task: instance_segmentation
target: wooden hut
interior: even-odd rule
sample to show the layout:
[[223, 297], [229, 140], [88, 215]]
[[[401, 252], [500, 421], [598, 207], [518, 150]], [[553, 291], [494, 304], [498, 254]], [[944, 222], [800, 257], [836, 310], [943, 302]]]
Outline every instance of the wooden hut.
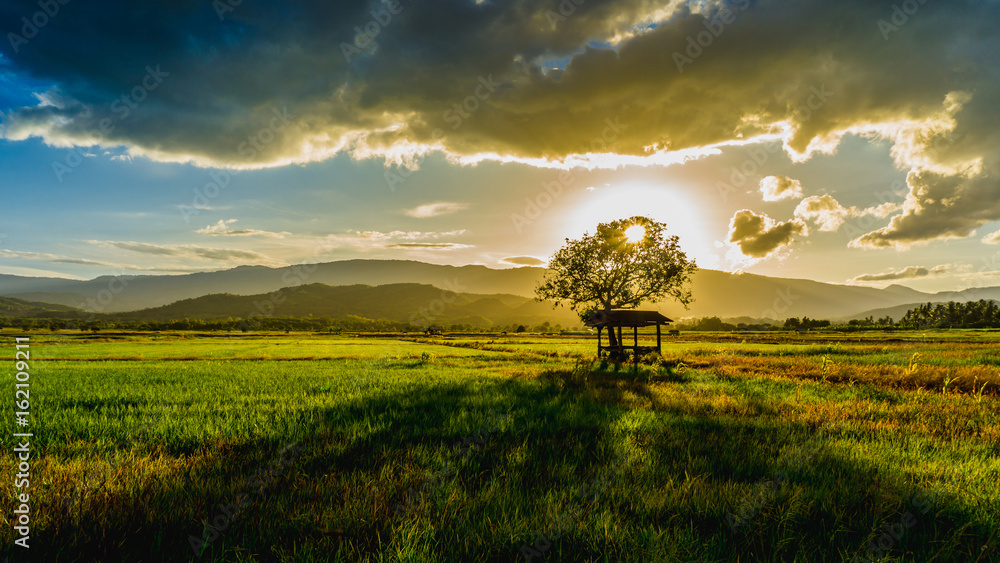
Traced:
[[[585, 321], [585, 325], [597, 329], [598, 343], [598, 358], [604, 353], [624, 356], [626, 350], [631, 350], [635, 359], [651, 352], [661, 353], [661, 326], [674, 322], [656, 311], [624, 310], [611, 310], [610, 312], [598, 311], [594, 313]], [[656, 346], [638, 346], [638, 328], [656, 326]], [[611, 337], [608, 335], [609, 345], [603, 346], [602, 333], [605, 328], [617, 331], [618, 347], [613, 347], [610, 343]], [[629, 346], [624, 344], [623, 337], [623, 328], [632, 328], [633, 344]]]

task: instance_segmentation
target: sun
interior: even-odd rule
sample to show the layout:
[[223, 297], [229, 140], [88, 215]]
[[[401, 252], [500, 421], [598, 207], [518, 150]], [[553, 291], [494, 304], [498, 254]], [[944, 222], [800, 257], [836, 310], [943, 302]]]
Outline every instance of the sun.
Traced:
[[[563, 220], [558, 226], [558, 238], [578, 238], [589, 232], [593, 233], [598, 224], [639, 216], [643, 216], [667, 225], [666, 235], [679, 235], [680, 245], [690, 258], [695, 258], [702, 267], [714, 267], [719, 261], [712, 243], [715, 237], [710, 232], [705, 217], [705, 202], [689, 189], [667, 182], [662, 183], [631, 181], [584, 191], [574, 206], [568, 208]], [[633, 243], [643, 239], [644, 233], [636, 229], [634, 237], [631, 230], [625, 231], [629, 241]]]
[[642, 241], [646, 234], [645, 226], [644, 228], [642, 225], [633, 225], [625, 230], [624, 233], [629, 242], [633, 243], [637, 243]]

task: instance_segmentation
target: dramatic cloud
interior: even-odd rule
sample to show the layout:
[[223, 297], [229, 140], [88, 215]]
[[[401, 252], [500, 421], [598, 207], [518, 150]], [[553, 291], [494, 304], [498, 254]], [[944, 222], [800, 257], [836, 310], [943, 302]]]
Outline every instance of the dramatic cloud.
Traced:
[[436, 232], [432, 231], [363, 231], [349, 230], [344, 234], [331, 234], [321, 239], [320, 246], [327, 249], [348, 248], [356, 250], [367, 251], [382, 249], [418, 249], [433, 250], [471, 248], [471, 245], [448, 242], [417, 242], [421, 241], [437, 241], [443, 238], [450, 238], [466, 234], [466, 229]]
[[856, 216], [851, 210], [844, 207], [834, 198], [828, 195], [821, 196], [811, 196], [801, 201], [794, 212], [796, 218], [813, 222], [818, 226], [820, 231], [836, 231], [848, 217]]
[[730, 222], [729, 235], [729, 242], [738, 246], [740, 252], [745, 256], [760, 259], [765, 258], [779, 251], [793, 242], [793, 235], [805, 233], [806, 226], [801, 222], [796, 220], [778, 223], [765, 214], [757, 214], [750, 210], [743, 209], [737, 212]]
[[903, 205], [903, 213], [892, 218], [887, 226], [857, 238], [851, 242], [851, 246], [863, 248], [884, 248], [888, 247], [905, 248], [915, 243], [921, 243], [939, 239], [965, 238], [971, 236], [978, 227], [1000, 218], [1000, 187], [991, 176], [971, 177], [963, 174], [946, 175], [926, 170], [914, 170], [908, 174], [909, 193]]
[[897, 271], [891, 271], [879, 274], [864, 274], [856, 277], [851, 281], [858, 282], [874, 282], [898, 280], [920, 278], [947, 273], [949, 270], [948, 266], [938, 266], [930, 269], [922, 267], [911, 266]]
[[513, 257], [507, 257], [502, 259], [501, 262], [515, 265], [526, 266], [540, 266], [546, 263], [544, 260], [531, 256], [517, 256]]
[[[124, 147], [128, 155], [208, 166], [251, 168], [323, 160], [341, 154], [415, 166], [428, 152], [443, 151], [452, 163], [471, 164], [488, 159], [532, 164], [615, 168], [624, 164], [671, 164], [716, 153], [722, 145], [778, 138], [794, 161], [835, 151], [846, 134], [889, 142], [896, 165], [909, 172], [909, 193], [902, 213], [886, 226], [853, 241], [859, 247], [902, 247], [918, 242], [969, 236], [978, 226], [1000, 219], [1000, 87], [998, 73], [1000, 3], [974, 0], [920, 3], [917, 11], [890, 25], [897, 2], [886, 0], [655, 1], [651, 0], [526, 1], [522, 0], [402, 2], [394, 15], [379, 2], [244, 2], [222, 13], [210, 2], [146, 2], [141, 10], [121, 0], [99, 7], [70, 1], [31, 42], [0, 41], [13, 85], [37, 92], [38, 104], [14, 109], [2, 117], [2, 137], [13, 141], [36, 137], [56, 147]], [[0, 28], [20, 31], [26, 11], [15, 3], [0, 4]], [[55, 162], [57, 175], [73, 168], [79, 152], [67, 151], [66, 162]], [[373, 40], [356, 34], [369, 23], [380, 31]], [[373, 21], [373, 7], [385, 24]]]
[[404, 240], [438, 239], [444, 237], [451, 237], [461, 235], [467, 232], [465, 229], [440, 232], [404, 231], [392, 231], [388, 232], [372, 231], [349, 231], [349, 233], [354, 233], [355, 236], [361, 239], [380, 241], [391, 240], [395, 239]]
[[453, 213], [467, 208], [466, 204], [450, 202], [438, 202], [418, 206], [412, 209], [406, 210], [405, 214], [411, 217], [418, 218], [428, 218]]
[[803, 191], [801, 183], [797, 180], [784, 176], [767, 176], [760, 181], [760, 191], [765, 201], [779, 201], [784, 199], [799, 198], [803, 197]]
[[986, 235], [981, 239], [984, 244], [992, 244], [990, 245], [1000, 244], [1000, 230]]
[[274, 232], [251, 229], [232, 230], [228, 226], [238, 221], [237, 219], [230, 219], [228, 220], [220, 220], [214, 225], [210, 225], [195, 231], [197, 233], [212, 236], [262, 236], [274, 238], [283, 238], [292, 234], [284, 231], [280, 232]]
[[837, 231], [844, 223], [847, 218], [855, 218], [867, 216], [882, 218], [900, 210], [901, 206], [893, 203], [886, 203], [864, 209], [860, 209], [853, 206], [849, 208], [843, 207], [834, 197], [827, 195], [811, 196], [802, 200], [795, 209], [794, 214], [797, 219], [811, 222], [818, 226], [819, 230], [828, 232]]

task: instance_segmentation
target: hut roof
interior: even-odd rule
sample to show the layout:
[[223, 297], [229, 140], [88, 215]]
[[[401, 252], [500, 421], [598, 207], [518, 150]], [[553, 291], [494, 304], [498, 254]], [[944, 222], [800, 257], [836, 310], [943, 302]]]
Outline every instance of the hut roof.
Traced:
[[609, 312], [599, 311], [595, 312], [585, 321], [585, 325], [591, 327], [632, 327], [653, 326], [674, 322], [656, 311], [624, 310], [612, 310]]

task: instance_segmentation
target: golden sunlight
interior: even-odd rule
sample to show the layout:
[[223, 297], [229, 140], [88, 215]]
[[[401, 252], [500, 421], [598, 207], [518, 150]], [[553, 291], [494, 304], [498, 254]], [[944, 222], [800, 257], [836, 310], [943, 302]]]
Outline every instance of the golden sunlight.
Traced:
[[640, 225], [634, 225], [626, 229], [624, 233], [629, 242], [633, 243], [637, 243], [643, 240], [645, 236], [646, 232], [644, 227]]
[[[593, 233], [598, 223], [607, 222], [637, 216], [644, 216], [667, 224], [667, 235], [679, 235], [682, 249], [702, 267], [718, 267], [720, 259], [713, 245], [713, 236], [708, 231], [700, 200], [671, 185], [654, 185], [643, 182], [626, 182], [610, 186], [597, 187], [583, 195], [579, 204], [567, 214], [564, 225], [559, 231], [561, 236], [577, 238], [588, 232]], [[635, 239], [627, 232], [630, 241], [642, 240], [640, 235]]]

